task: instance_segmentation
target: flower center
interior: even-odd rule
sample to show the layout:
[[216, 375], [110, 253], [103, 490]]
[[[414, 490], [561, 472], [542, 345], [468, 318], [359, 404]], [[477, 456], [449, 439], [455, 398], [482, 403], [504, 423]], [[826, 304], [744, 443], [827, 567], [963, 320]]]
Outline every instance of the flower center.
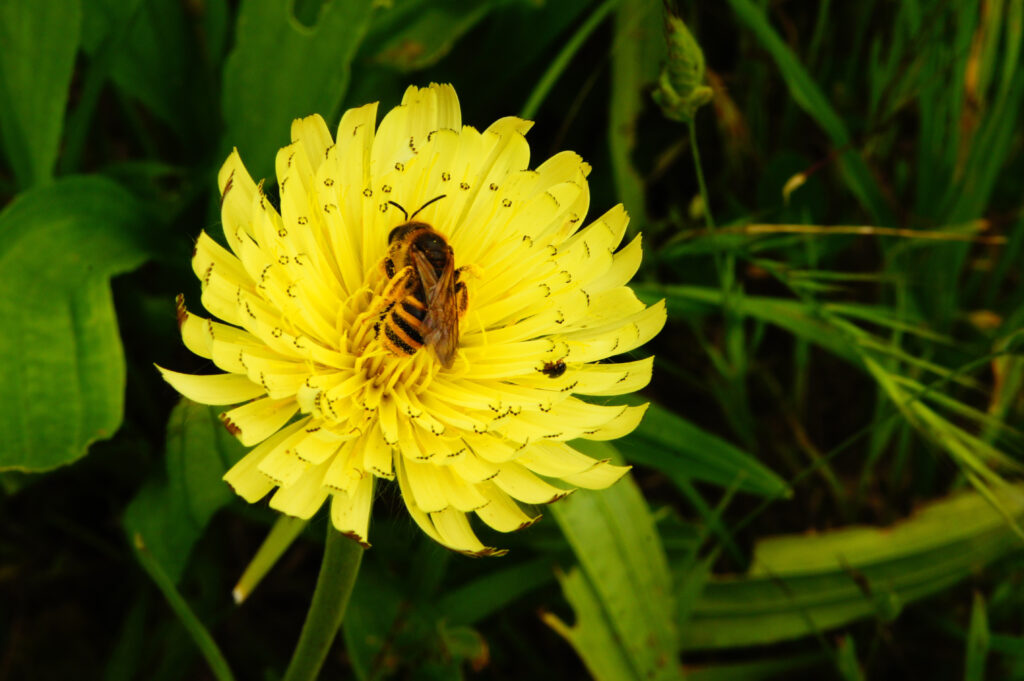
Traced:
[[350, 301], [352, 321], [347, 335], [348, 351], [355, 359], [355, 371], [363, 373], [369, 383], [368, 390], [390, 392], [400, 381], [405, 391], [418, 394], [426, 390], [440, 367], [436, 357], [423, 343], [417, 324], [417, 318], [399, 307], [415, 309], [412, 302], [386, 291], [388, 282], [379, 272], [372, 272], [368, 278], [373, 286], [365, 288]]

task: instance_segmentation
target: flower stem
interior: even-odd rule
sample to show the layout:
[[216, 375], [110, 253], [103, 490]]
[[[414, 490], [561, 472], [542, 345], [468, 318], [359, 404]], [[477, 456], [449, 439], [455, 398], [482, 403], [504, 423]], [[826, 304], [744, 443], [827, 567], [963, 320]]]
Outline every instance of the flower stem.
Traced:
[[314, 681], [317, 677], [342, 621], [359, 569], [364, 550], [359, 544], [338, 532], [329, 520], [323, 559], [314, 594], [301, 634], [283, 681]]

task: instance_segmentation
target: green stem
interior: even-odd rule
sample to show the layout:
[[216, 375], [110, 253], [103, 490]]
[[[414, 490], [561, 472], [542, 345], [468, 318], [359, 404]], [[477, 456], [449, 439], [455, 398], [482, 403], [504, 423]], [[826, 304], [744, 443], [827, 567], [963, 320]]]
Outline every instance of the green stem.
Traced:
[[317, 677], [343, 619], [359, 569], [364, 550], [359, 544], [343, 535], [329, 521], [323, 559], [311, 605], [298, 642], [283, 681], [314, 681]]
[[699, 189], [703, 204], [703, 210], [707, 227], [710, 231], [716, 227], [711, 211], [709, 197], [702, 168], [696, 132], [695, 119], [689, 119], [688, 124], [691, 150], [694, 161], [696, 174], [699, 186]]

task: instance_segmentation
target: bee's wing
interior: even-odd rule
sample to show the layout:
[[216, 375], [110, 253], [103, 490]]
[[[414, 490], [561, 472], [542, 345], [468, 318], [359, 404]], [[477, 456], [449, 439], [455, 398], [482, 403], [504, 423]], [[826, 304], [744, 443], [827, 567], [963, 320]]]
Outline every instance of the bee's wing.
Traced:
[[453, 360], [458, 339], [458, 313], [455, 292], [455, 279], [453, 258], [449, 258], [441, 274], [438, 278], [432, 266], [422, 253], [412, 249], [413, 261], [424, 287], [426, 297], [427, 313], [423, 320], [422, 335], [425, 344], [433, 346], [443, 365], [448, 368]]

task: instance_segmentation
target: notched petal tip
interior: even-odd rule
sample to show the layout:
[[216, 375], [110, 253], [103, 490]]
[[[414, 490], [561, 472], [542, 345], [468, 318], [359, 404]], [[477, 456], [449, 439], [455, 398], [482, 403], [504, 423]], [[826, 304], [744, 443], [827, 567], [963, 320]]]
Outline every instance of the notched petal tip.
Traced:
[[221, 413], [218, 417], [230, 434], [236, 437], [241, 437], [242, 429], [229, 418], [226, 413]]
[[484, 547], [483, 549], [476, 551], [456, 551], [466, 556], [475, 558], [486, 557], [500, 557], [505, 555], [508, 553], [508, 549], [500, 549], [493, 547]]
[[[233, 168], [226, 179], [220, 195], [219, 206], [222, 209], [229, 190], [234, 186], [234, 179], [235, 169]], [[236, 149], [235, 153], [237, 153]]]
[[186, 308], [184, 294], [179, 293], [176, 297], [176, 313], [177, 323], [180, 330], [188, 318], [188, 312]]
[[342, 535], [354, 541], [358, 544], [364, 549], [370, 549], [371, 545], [366, 539], [356, 532], [352, 531], [339, 531]]
[[534, 517], [526, 521], [525, 521], [513, 530], [511, 530], [515, 532], [526, 529], [532, 526], [541, 520], [544, 514], [539, 514]]
[[548, 503], [548, 504], [556, 502], [567, 497], [577, 490], [573, 488], [571, 489], [567, 489], [553, 495], [551, 499], [543, 503]]

